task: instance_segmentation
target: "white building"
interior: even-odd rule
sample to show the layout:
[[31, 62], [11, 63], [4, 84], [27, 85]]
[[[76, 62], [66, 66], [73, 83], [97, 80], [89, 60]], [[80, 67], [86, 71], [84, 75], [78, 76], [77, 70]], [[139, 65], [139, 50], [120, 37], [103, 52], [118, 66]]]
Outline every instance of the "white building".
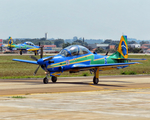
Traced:
[[139, 44], [128, 44], [128, 47], [137, 48], [141, 48], [141, 45]]
[[102, 48], [106, 50], [109, 46], [109, 44], [96, 44], [96, 47], [98, 47]]

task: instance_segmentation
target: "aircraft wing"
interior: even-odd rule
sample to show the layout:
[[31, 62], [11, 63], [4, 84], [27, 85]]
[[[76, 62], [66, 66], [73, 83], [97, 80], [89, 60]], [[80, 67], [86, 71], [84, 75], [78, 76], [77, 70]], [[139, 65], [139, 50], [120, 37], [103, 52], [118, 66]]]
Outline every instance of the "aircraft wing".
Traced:
[[2, 45], [2, 47], [8, 47], [8, 45]]
[[114, 69], [118, 69], [126, 67], [130, 65], [137, 64], [139, 64], [139, 62], [132, 62], [128, 63], [119, 63], [105, 64], [94, 64], [90, 65], [82, 64], [74, 64], [72, 67], [72, 69], [82, 69], [80, 70], [88, 69], [92, 69], [98, 67], [99, 67], [100, 70], [105, 70]]
[[33, 64], [38, 64], [37, 61], [25, 60], [17, 59], [13, 59], [13, 61], [17, 61], [22, 62]]
[[32, 49], [27, 49], [27, 51], [36, 51], [40, 49], [41, 48], [30, 48]]

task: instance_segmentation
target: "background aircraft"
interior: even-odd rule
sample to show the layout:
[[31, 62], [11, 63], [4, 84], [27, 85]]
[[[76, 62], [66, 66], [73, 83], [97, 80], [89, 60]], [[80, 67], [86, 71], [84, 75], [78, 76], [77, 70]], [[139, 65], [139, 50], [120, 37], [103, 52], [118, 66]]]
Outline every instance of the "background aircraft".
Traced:
[[113, 54], [109, 56], [105, 55], [106, 56], [99, 55], [95, 53], [90, 52], [88, 49], [82, 46], [78, 45], [72, 45], [60, 51], [59, 55], [46, 57], [43, 58], [43, 47], [41, 47], [41, 58], [39, 59], [33, 56], [30, 57], [36, 61], [27, 60], [15, 59], [12, 60], [15, 61], [23, 62], [27, 63], [39, 65], [37, 69], [35, 70], [34, 74], [36, 74], [40, 66], [43, 70], [47, 71], [46, 72], [46, 76], [43, 80], [43, 83], [47, 84], [48, 82], [48, 78], [46, 77], [50, 74], [52, 82], [56, 82], [57, 80], [57, 76], [58, 76], [63, 72], [68, 71], [71, 73], [82, 71], [89, 70], [94, 73], [93, 82], [94, 84], [98, 84], [99, 80], [99, 71], [107, 70], [120, 69], [124, 68], [130, 66], [128, 65], [138, 64], [138, 62], [130, 62], [128, 61], [135, 60], [146, 60], [144, 59], [136, 59], [128, 58], [128, 53], [127, 36], [123, 35], [124, 36], [121, 36], [120, 42], [118, 48], [118, 50]]
[[8, 44], [7, 48], [10, 50], [20, 50], [20, 55], [22, 55], [22, 51], [33, 51], [35, 54], [36, 56], [38, 52], [40, 47], [35, 45], [31, 42], [26, 42], [22, 44], [17, 45], [13, 43], [13, 41], [12, 37], [9, 37]]

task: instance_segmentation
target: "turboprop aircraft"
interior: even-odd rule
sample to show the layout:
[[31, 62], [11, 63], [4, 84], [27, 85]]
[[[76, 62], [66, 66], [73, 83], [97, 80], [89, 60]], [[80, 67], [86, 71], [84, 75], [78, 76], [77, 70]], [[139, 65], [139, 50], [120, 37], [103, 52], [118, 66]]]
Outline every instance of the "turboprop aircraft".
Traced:
[[31, 42], [26, 42], [22, 44], [18, 45], [14, 44], [13, 41], [12, 37], [9, 37], [8, 44], [7, 48], [10, 50], [20, 50], [20, 55], [22, 55], [22, 51], [25, 51], [23, 50], [28, 51], [33, 51], [35, 54], [36, 56], [38, 52], [40, 48], [40, 47], [35, 45]]
[[121, 36], [120, 42], [118, 48], [118, 50], [113, 54], [109, 56], [105, 55], [99, 55], [95, 53], [90, 52], [87, 48], [79, 45], [72, 45], [61, 50], [59, 54], [54, 56], [44, 57], [43, 59], [43, 47], [41, 47], [41, 58], [39, 59], [33, 56], [30, 56], [34, 61], [29, 60], [13, 59], [13, 61], [16, 61], [28, 63], [32, 64], [39, 65], [35, 71], [34, 74], [36, 74], [40, 66], [45, 72], [46, 70], [46, 76], [43, 80], [43, 83], [46, 84], [48, 83], [48, 75], [52, 76], [51, 79], [54, 84], [57, 80], [57, 77], [63, 72], [68, 71], [71, 73], [73, 73], [81, 71], [89, 70], [94, 73], [93, 82], [94, 84], [98, 84], [99, 80], [99, 71], [107, 70], [120, 69], [127, 67], [134, 64], [138, 64], [138, 62], [130, 62], [128, 61], [135, 60], [146, 60], [144, 59], [136, 59], [128, 58], [128, 53], [127, 36], [123, 35], [124, 36]]

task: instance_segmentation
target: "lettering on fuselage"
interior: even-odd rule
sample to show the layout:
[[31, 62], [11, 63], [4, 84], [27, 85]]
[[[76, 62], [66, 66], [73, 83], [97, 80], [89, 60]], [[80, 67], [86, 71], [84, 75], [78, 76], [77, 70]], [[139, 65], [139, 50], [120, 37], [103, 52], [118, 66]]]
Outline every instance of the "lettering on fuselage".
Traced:
[[104, 60], [104, 64], [107, 64], [107, 57], [105, 57]]

